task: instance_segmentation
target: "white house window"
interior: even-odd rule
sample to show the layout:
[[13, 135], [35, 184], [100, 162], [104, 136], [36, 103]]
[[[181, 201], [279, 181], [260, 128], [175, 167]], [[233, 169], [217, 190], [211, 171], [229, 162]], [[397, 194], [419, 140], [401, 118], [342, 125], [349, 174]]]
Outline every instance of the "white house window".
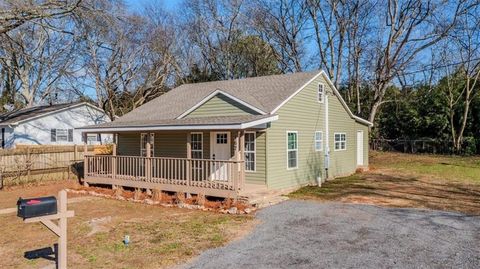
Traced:
[[217, 144], [227, 144], [227, 133], [220, 133], [216, 134], [216, 140]]
[[298, 162], [298, 133], [295, 131], [288, 131], [287, 134], [287, 167], [288, 169], [292, 169], [297, 168]]
[[51, 142], [73, 142], [73, 129], [51, 129]]
[[203, 157], [203, 134], [201, 133], [191, 133], [191, 155], [193, 159], [202, 159]]
[[315, 134], [314, 140], [315, 146], [315, 150], [318, 151], [322, 151], [323, 147], [323, 135], [322, 131], [316, 131]]
[[97, 142], [101, 141], [101, 135], [99, 134], [87, 134], [87, 144], [95, 144]]
[[255, 141], [256, 133], [254, 132], [246, 132], [245, 135], [245, 167], [246, 171], [255, 171], [256, 169], [255, 165], [256, 155], [256, 146]]
[[318, 84], [318, 101], [319, 103], [323, 103], [324, 101], [325, 89], [324, 84]]
[[346, 150], [346, 133], [335, 133], [334, 136], [334, 147], [335, 151]]
[[151, 134], [145, 133], [141, 133], [141, 153], [140, 151], [141, 156], [147, 156], [146, 152], [146, 148], [147, 140], [150, 144], [150, 156], [154, 157], [154, 133], [149, 133]]

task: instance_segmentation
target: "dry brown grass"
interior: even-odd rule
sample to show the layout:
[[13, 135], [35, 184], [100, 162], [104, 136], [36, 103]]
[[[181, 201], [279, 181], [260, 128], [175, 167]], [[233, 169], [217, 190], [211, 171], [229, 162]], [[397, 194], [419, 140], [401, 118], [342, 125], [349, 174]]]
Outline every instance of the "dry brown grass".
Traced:
[[[98, 198], [70, 204], [69, 209], [75, 210], [75, 217], [69, 219], [69, 268], [167, 268], [190, 259], [206, 249], [220, 246], [247, 233], [254, 226], [255, 222], [252, 216], [235, 216], [203, 211], [161, 207], [129, 202]], [[0, 239], [0, 268], [40, 268], [51, 262], [43, 259], [28, 260], [23, 257], [25, 251], [51, 246], [56, 240], [52, 233], [40, 224], [25, 224], [13, 214], [0, 215], [0, 225], [3, 229]], [[51, 185], [17, 188], [5, 191], [0, 191], [0, 201], [4, 207], [13, 207], [19, 194], [25, 197], [56, 194], [60, 189], [70, 186], [68, 181], [66, 185]], [[131, 244], [127, 247], [121, 242], [126, 234], [130, 235]], [[95, 219], [101, 219], [91, 223]]]
[[353, 203], [362, 203], [396, 207], [409, 207], [456, 211], [480, 216], [480, 158], [476, 157], [467, 158], [429, 155], [419, 155], [373, 152], [370, 161], [370, 171], [353, 175], [349, 177], [341, 178], [325, 183], [321, 188], [315, 187], [305, 187], [291, 194], [291, 198], [310, 199], [315, 199], [327, 201], [337, 201]]

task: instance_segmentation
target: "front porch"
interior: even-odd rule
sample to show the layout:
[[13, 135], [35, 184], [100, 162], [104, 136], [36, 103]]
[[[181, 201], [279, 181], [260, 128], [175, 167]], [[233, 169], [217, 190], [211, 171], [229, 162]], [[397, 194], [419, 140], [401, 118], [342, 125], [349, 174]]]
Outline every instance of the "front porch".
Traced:
[[103, 184], [115, 186], [128, 187], [143, 189], [167, 191], [230, 198], [237, 198], [240, 191], [244, 189], [245, 185], [245, 180], [243, 165], [243, 160], [222, 160], [179, 158], [155, 157], [123, 156], [118, 156], [110, 155], [106, 156], [92, 155], [85, 156], [84, 181], [89, 184]]
[[[266, 189], [266, 184], [247, 184], [246, 179], [246, 172], [250, 176], [259, 174], [262, 166], [258, 165], [257, 172], [246, 171], [245, 156], [245, 144], [255, 147], [256, 143], [250, 140], [255, 138], [251, 135], [258, 132], [260, 138], [264, 138], [259, 131], [250, 129], [251, 130], [220, 130], [170, 131], [160, 131], [144, 133], [132, 132], [114, 133], [115, 141], [111, 155], [85, 155], [84, 162], [84, 184], [100, 184], [151, 190], [158, 190], [170, 192], [178, 192], [228, 198], [245, 197], [251, 190]], [[254, 158], [265, 155], [262, 153], [254, 154]], [[246, 143], [245, 135], [249, 135]], [[250, 168], [254, 166], [250, 161]], [[133, 145], [138, 145], [135, 149]], [[134, 156], [135, 152], [138, 156]]]

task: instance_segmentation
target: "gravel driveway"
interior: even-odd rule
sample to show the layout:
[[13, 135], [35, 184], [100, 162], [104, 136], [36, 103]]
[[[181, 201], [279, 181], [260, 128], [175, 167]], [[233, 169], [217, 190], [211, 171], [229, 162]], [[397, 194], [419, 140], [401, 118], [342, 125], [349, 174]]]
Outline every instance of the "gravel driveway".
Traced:
[[480, 268], [480, 217], [440, 211], [387, 208], [365, 205], [295, 201], [290, 200], [262, 210], [256, 214], [261, 222], [251, 234], [224, 247], [207, 251], [183, 268]]

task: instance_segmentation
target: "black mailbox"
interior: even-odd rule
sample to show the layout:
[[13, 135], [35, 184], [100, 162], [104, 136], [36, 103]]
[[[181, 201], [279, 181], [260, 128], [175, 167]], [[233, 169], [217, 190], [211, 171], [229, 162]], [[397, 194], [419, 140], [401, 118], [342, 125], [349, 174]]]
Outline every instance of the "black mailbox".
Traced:
[[24, 219], [41, 216], [52, 215], [57, 213], [57, 200], [53, 195], [48, 197], [44, 197], [25, 199], [20, 198], [17, 202], [17, 216]]

